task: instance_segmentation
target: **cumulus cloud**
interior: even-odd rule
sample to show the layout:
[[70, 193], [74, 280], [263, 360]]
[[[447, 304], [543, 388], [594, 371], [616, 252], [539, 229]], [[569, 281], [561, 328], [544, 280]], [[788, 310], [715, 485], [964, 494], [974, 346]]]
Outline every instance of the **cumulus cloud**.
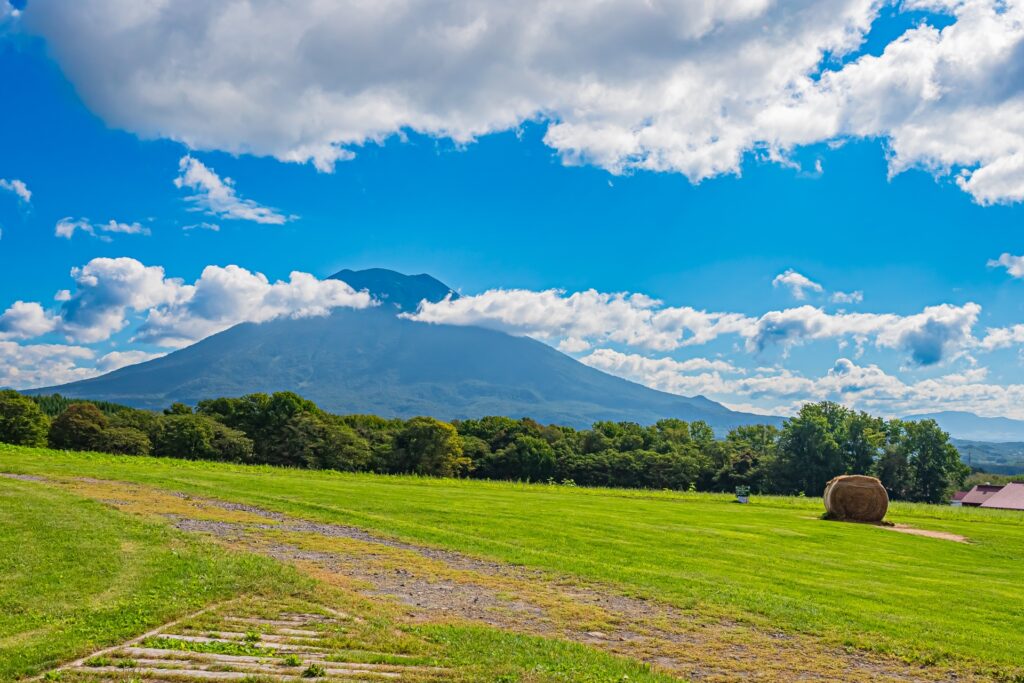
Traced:
[[136, 350], [131, 350], [127, 351], [114, 351], [106, 354], [97, 359], [95, 366], [97, 371], [106, 373], [124, 367], [140, 363], [159, 358], [165, 355], [164, 353], [153, 353]]
[[1002, 253], [998, 259], [990, 259], [987, 264], [990, 267], [995, 268], [1000, 267], [1005, 268], [1008, 274], [1012, 277], [1018, 279], [1024, 278], [1024, 256], [1016, 256], [1009, 253]]
[[837, 291], [832, 293], [830, 300], [834, 303], [858, 304], [863, 302], [863, 292], [858, 290], [851, 292], [847, 292]]
[[[110, 123], [149, 137], [171, 137], [194, 148], [269, 155], [285, 161], [312, 162], [321, 171], [352, 155], [352, 148], [408, 129], [461, 142], [537, 119], [547, 126], [545, 141], [568, 163], [592, 163], [616, 173], [639, 169], [684, 173], [691, 181], [740, 171], [743, 156], [753, 151], [782, 164], [797, 146], [856, 137], [886, 140], [891, 174], [915, 167], [952, 178], [981, 205], [1024, 200], [1024, 101], [1021, 74], [1024, 8], [1015, 0], [901, 3], [900, 11], [924, 7], [952, 18], [942, 30], [923, 22], [907, 30], [876, 55], [856, 55], [882, 4], [874, 0], [769, 0], [637, 3], [627, 0], [587, 3], [564, 0], [524, 0], [513, 7], [497, 1], [447, 0], [409, 3], [224, 1], [219, 3], [138, 5], [127, 0], [33, 0], [19, 19], [27, 31], [41, 34], [88, 104]], [[245, 47], [270, 43], [273, 51]]]
[[[5, 190], [13, 193], [17, 196], [19, 200], [25, 203], [30, 203], [31, 199], [32, 193], [24, 182], [18, 179], [13, 179], [9, 180], [0, 178], [0, 190]], [[0, 13], [1, 18], [3, 13]]]
[[263, 322], [283, 316], [296, 318], [326, 315], [335, 308], [367, 308], [375, 303], [366, 291], [357, 292], [341, 280], [320, 280], [307, 273], [292, 272], [288, 281], [271, 282], [261, 273], [255, 273], [234, 265], [225, 267], [207, 266], [197, 281], [180, 289], [180, 294], [173, 302], [151, 308], [133, 340], [165, 346], [182, 346], [228, 328], [240, 322]]
[[84, 218], [74, 219], [70, 217], [66, 217], [57, 221], [55, 228], [55, 236], [70, 239], [74, 236], [75, 232], [81, 232], [108, 242], [112, 239], [106, 233], [118, 234], [151, 235], [151, 230], [137, 222], [129, 223], [124, 223], [113, 220], [100, 224], [95, 224]]
[[971, 332], [982, 309], [974, 302], [959, 306], [945, 304], [926, 308], [920, 313], [906, 316], [886, 313], [832, 313], [810, 305], [768, 312], [756, 317], [727, 312], [709, 312], [687, 307], [666, 307], [659, 301], [638, 293], [603, 293], [593, 290], [571, 293], [555, 290], [540, 291], [499, 289], [434, 303], [424, 301], [417, 313], [405, 315], [414, 320], [437, 324], [478, 325], [558, 343], [560, 349], [570, 352], [586, 351], [591, 344], [612, 343], [657, 350], [671, 350], [708, 343], [724, 335], [741, 336], [748, 351], [761, 352], [775, 346], [787, 351], [795, 345], [824, 339], [853, 340], [859, 345], [871, 342], [880, 348], [902, 350], [917, 364], [930, 365], [959, 356], [977, 343]]
[[822, 285], [791, 269], [789, 269], [773, 278], [772, 284], [774, 288], [783, 287], [788, 289], [793, 298], [800, 300], [805, 300], [808, 292], [822, 293], [824, 289]]
[[681, 361], [671, 358], [650, 358], [637, 354], [625, 353], [603, 347], [579, 359], [585, 364], [608, 373], [634, 381], [667, 392], [689, 396], [706, 393], [721, 393], [729, 383], [721, 375], [743, 375], [746, 371], [722, 360], [701, 358], [693, 358]]
[[0, 341], [0, 387], [10, 387], [20, 389], [54, 385], [88, 378], [100, 373], [94, 368], [80, 365], [90, 361], [96, 356], [90, 348], [57, 344], [44, 344], [22, 345], [9, 341]]
[[786, 348], [806, 341], [850, 337], [861, 343], [871, 338], [879, 348], [899, 349], [909, 353], [913, 361], [921, 365], [931, 365], [958, 355], [975, 342], [972, 331], [982, 308], [976, 304], [969, 303], [962, 306], [945, 304], [927, 307], [920, 313], [907, 316], [871, 313], [828, 313], [819, 308], [808, 306], [769, 312], [761, 316], [751, 327], [747, 335], [747, 349], [761, 351], [772, 345], [780, 345]]
[[548, 340], [566, 339], [564, 350], [585, 350], [591, 341], [610, 341], [628, 345], [667, 350], [708, 341], [722, 334], [739, 331], [748, 319], [740, 314], [710, 313], [687, 307], [664, 307], [662, 302], [640, 293], [602, 293], [593, 289], [569, 294], [560, 290], [535, 291], [518, 289], [495, 289], [478, 295], [422, 303], [418, 311], [405, 317], [427, 323], [485, 326], [515, 334], [532, 336]]
[[[262, 224], [282, 224], [290, 219], [271, 208], [262, 206], [252, 200], [239, 197], [231, 178], [222, 178], [196, 158], [184, 155], [179, 162], [179, 174], [174, 181], [175, 186], [181, 189], [190, 189], [195, 193], [185, 198], [198, 209], [211, 215], [234, 220], [244, 220]], [[203, 223], [200, 227], [209, 227], [210, 223]]]
[[[60, 290], [54, 298], [61, 306], [54, 312], [47, 312], [39, 303], [17, 301], [0, 316], [0, 339], [28, 339], [53, 331], [66, 335], [68, 341], [83, 343], [103, 342], [135, 322], [139, 325], [132, 340], [164, 346], [181, 346], [208, 336], [240, 322], [263, 322], [282, 316], [299, 317], [322, 316], [337, 308], [365, 308], [377, 304], [366, 291], [357, 292], [340, 280], [320, 280], [308, 273], [292, 272], [288, 280], [271, 282], [265, 275], [236, 266], [207, 266], [194, 284], [168, 277], [161, 266], [147, 266], [132, 258], [96, 258], [70, 272], [75, 284], [75, 290]], [[114, 359], [129, 357], [121, 353], [104, 362], [109, 365]]]
[[830, 400], [878, 414], [900, 417], [915, 412], [946, 410], [964, 410], [982, 414], [1024, 417], [1024, 384], [1001, 385], [988, 382], [986, 368], [976, 368], [912, 382], [908, 382], [889, 374], [875, 364], [861, 365], [847, 358], [838, 358], [830, 369], [819, 377], [808, 377], [785, 368], [761, 368], [745, 373], [723, 368], [702, 367], [700, 363], [622, 353], [607, 349], [599, 349], [580, 360], [591, 366], [662, 391], [684, 395], [703, 394], [735, 408], [778, 414], [791, 414], [807, 401]]
[[166, 277], [163, 267], [147, 266], [132, 258], [95, 258], [84, 266], [72, 269], [71, 274], [77, 288], [62, 305], [60, 311], [61, 321], [60, 328], [71, 340], [87, 343], [102, 341], [129, 325], [128, 314], [148, 310], [157, 306], [171, 304], [187, 295], [183, 281]]
[[27, 339], [34, 338], [52, 331], [56, 328], [58, 321], [57, 317], [46, 312], [41, 305], [35, 302], [26, 302], [18, 300], [14, 302], [9, 308], [0, 315], [0, 340], [21, 339]]
[[995, 350], [1024, 344], [1024, 324], [1018, 324], [1007, 327], [997, 328], [988, 328], [985, 335], [980, 343], [981, 348], [985, 350]]

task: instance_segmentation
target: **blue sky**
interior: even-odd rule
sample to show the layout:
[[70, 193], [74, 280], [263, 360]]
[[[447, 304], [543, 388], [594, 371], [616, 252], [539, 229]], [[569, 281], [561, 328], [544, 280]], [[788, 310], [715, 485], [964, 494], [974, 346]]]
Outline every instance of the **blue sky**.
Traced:
[[[170, 13], [124, 29], [117, 50], [104, 48], [111, 35], [47, 1], [0, 9], [0, 179], [23, 181], [31, 198], [0, 188], [0, 342], [8, 369], [0, 383], [20, 387], [68, 381], [160, 354], [241, 320], [323, 313], [332, 306], [367, 305], [351, 292], [299, 290], [293, 270], [321, 279], [342, 268], [382, 267], [432, 274], [469, 297], [463, 305], [425, 309], [423, 321], [489, 325], [540, 338], [593, 365], [666, 390], [709, 396], [733, 406], [786, 413], [804, 400], [830, 398], [890, 415], [947, 408], [1021, 417], [1024, 283], [1012, 257], [1024, 253], [1024, 170], [1015, 171], [1024, 135], [1006, 115], [1022, 102], [1021, 80], [1011, 71], [987, 92], [968, 89], [942, 66], [951, 29], [970, 47], [986, 3], [931, 3], [931, 13], [900, 5], [876, 10], [842, 2], [852, 37], [822, 39], [817, 56], [794, 68], [804, 89], [777, 103], [776, 86], [741, 63], [715, 76], [727, 99], [710, 104], [730, 114], [704, 132], [704, 120], [655, 103], [582, 98], [564, 102], [528, 83], [514, 103], [480, 105], [474, 93], [507, 84], [490, 73], [508, 65], [466, 56], [456, 87], [443, 80], [421, 98], [416, 79], [400, 81], [414, 94], [365, 104], [353, 91], [371, 91], [410, 64], [398, 63], [340, 84], [285, 51], [266, 69], [281, 68], [284, 87], [305, 83], [295, 102], [214, 101], [221, 84], [201, 68], [224, 68], [220, 47], [198, 46], [195, 69], [168, 75], [159, 40], [131, 41], [124, 36], [173, 34], [182, 19]], [[920, 69], [921, 59], [933, 59], [932, 83], [950, 94], [938, 104], [902, 101], [913, 84], [879, 93], [858, 70], [874, 69], [899, 82], [899, 69]], [[591, 65], [609, 90], [650, 77], [635, 36], [616, 37], [621, 56], [640, 59], [637, 73], [622, 76], [601, 61]], [[687, 33], [665, 51], [701, 67], [718, 37]], [[1021, 32], [1009, 21], [1006, 54], [986, 54], [976, 68], [1011, 68]], [[306, 120], [302, 96], [333, 86], [342, 98]], [[202, 308], [201, 281], [233, 303], [230, 311]], [[82, 7], [99, 17], [126, 11], [113, 0], [89, 0]], [[716, 15], [723, 41], [749, 39], [726, 29], [751, 19]], [[816, 15], [806, 19], [806, 35], [826, 35], [837, 27]], [[575, 78], [554, 58], [541, 64], [552, 76]], [[894, 57], [900, 44], [920, 51], [908, 66]], [[152, 293], [133, 282], [163, 269]], [[982, 17], [989, 22], [1020, 11], [1012, 4]], [[692, 337], [721, 319], [732, 320], [696, 343]], [[636, 292], [660, 303], [613, 296]], [[318, 57], [342, 72], [349, 62]], [[964, 131], [964, 110], [979, 129]], [[199, 10], [188, 21], [215, 21]], [[844, 92], [841, 106], [822, 99]], [[353, 119], [362, 106], [374, 116]], [[367, 64], [385, 61], [371, 50]]]

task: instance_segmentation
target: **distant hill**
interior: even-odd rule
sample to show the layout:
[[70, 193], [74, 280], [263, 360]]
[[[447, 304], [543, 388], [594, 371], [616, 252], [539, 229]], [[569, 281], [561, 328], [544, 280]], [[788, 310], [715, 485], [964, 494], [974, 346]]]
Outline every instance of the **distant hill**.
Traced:
[[963, 461], [974, 468], [995, 474], [1012, 475], [1024, 474], [1024, 442], [1005, 442], [1001, 443], [952, 439], [953, 443], [959, 451]]
[[972, 413], [959, 411], [944, 411], [935, 413], [912, 415], [903, 419], [910, 420], [934, 419], [944, 431], [948, 432], [953, 438], [962, 440], [992, 442], [1024, 442], [1024, 420], [1018, 420], [1000, 417], [991, 418], [978, 416]]
[[396, 317], [397, 310], [413, 310], [422, 299], [436, 301], [455, 292], [429, 275], [407, 276], [380, 268], [367, 271], [343, 271], [333, 276], [372, 293], [386, 304], [367, 310], [339, 309], [325, 317], [241, 324], [164, 357], [87, 380], [30, 391], [112, 401], [140, 407], [162, 408], [177, 400], [191, 404], [205, 398], [287, 390], [295, 391], [335, 413], [368, 413], [398, 417], [430, 415], [444, 420], [488, 415], [529, 416], [543, 422], [585, 427], [598, 420], [625, 420], [648, 423], [667, 417], [707, 421], [720, 433], [740, 424], [781, 423], [781, 418], [736, 412], [702, 396], [684, 397], [657, 391], [593, 369], [538, 341], [478, 327], [424, 324]]

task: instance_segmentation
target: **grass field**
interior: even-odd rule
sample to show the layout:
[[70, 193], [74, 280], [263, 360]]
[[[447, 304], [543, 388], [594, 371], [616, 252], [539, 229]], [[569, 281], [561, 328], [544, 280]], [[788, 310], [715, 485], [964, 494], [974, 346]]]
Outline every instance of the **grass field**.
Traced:
[[[1008, 679], [1024, 671], [1024, 514], [895, 504], [888, 515], [893, 522], [966, 536], [969, 544], [903, 534], [872, 526], [822, 522], [820, 499], [755, 498], [749, 506], [738, 506], [725, 496], [663, 492], [620, 491], [282, 470], [179, 461], [64, 453], [0, 446], [0, 471], [60, 478], [93, 477], [127, 481], [254, 505], [311, 520], [349, 524], [404, 539], [607, 584], [627, 594], [653, 598], [701, 614], [750, 622], [754, 626], [812, 635], [828, 642], [896, 656], [905, 661], [960, 666]], [[151, 553], [160, 553], [165, 540], [143, 541], [152, 531], [140, 526], [123, 531]], [[35, 501], [4, 524], [4, 534], [17, 533], [18, 524], [30, 525]], [[6, 483], [1, 491], [19, 501], [31, 485]], [[100, 525], [108, 514], [92, 504], [78, 503]], [[4, 625], [0, 639], [32, 628], [26, 624]], [[246, 584], [237, 578], [206, 589], [210, 592]], [[104, 581], [83, 584], [83, 594], [99, 590]], [[59, 527], [51, 530], [56, 539], [72, 533]], [[163, 574], [174, 587], [172, 564]], [[108, 556], [119, 547], [110, 540]], [[11, 590], [1, 589], [5, 605]], [[68, 525], [85, 523], [69, 517]]]
[[165, 525], [143, 523], [90, 501], [30, 482], [0, 478], [0, 681], [37, 673], [72, 655], [83, 654], [126, 638], [205, 605], [238, 594], [290, 594], [304, 590], [311, 582], [296, 572], [258, 556], [224, 553], [213, 547], [169, 530]]
[[[399, 628], [396, 613], [319, 584], [292, 568], [254, 554], [233, 552], [174, 530], [164, 524], [146, 522], [86, 499], [40, 483], [0, 477], [0, 681], [16, 680], [40, 674], [58, 664], [120, 642], [214, 603], [241, 596], [267, 601], [324, 600], [360, 617], [359, 628], [345, 636], [344, 646], [399, 652], [400, 656], [446, 668], [441, 680], [570, 681], [638, 681], [652, 683], [670, 680], [643, 665], [573, 643], [504, 632], [497, 629], [446, 625]], [[139, 681], [129, 670], [97, 679]], [[94, 680], [66, 673], [59, 680]]]

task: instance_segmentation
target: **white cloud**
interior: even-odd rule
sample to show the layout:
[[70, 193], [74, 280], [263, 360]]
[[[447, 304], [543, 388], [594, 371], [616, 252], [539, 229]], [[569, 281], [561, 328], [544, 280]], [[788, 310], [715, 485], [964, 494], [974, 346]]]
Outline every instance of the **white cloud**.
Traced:
[[822, 293], [824, 289], [820, 284], [813, 281], [792, 269], [788, 269], [774, 278], [772, 282], [773, 287], [777, 288], [781, 286], [787, 288], [794, 299], [801, 300], [805, 300], [808, 292]]
[[72, 269], [71, 274], [76, 284], [75, 292], [61, 306], [61, 329], [71, 340], [88, 343], [102, 341], [129, 325], [128, 314], [147, 310], [157, 306], [170, 304], [187, 295], [183, 281], [165, 277], [164, 268], [157, 266], [146, 266], [134, 259], [124, 257], [120, 258], [96, 258], [80, 268]]
[[1024, 256], [1016, 256], [1009, 253], [1002, 253], [998, 259], [990, 259], [987, 264], [990, 268], [1003, 267], [1011, 277], [1019, 279], [1024, 278]]
[[108, 372], [128, 366], [159, 358], [165, 355], [164, 353], [152, 353], [136, 350], [130, 350], [128, 351], [115, 351], [105, 354], [96, 361], [96, 369], [101, 372]]
[[140, 323], [134, 339], [163, 346], [180, 346], [197, 340], [241, 322], [262, 322], [283, 316], [298, 317], [321, 316], [336, 308], [365, 308], [376, 304], [366, 291], [357, 292], [340, 280], [320, 280], [307, 273], [291, 272], [289, 280], [270, 282], [263, 274], [232, 265], [226, 267], [208, 266], [194, 283], [167, 277], [162, 267], [145, 265], [134, 258], [97, 258], [70, 272], [76, 283], [75, 291], [60, 290], [54, 298], [61, 304], [57, 313], [47, 313], [39, 303], [17, 301], [0, 318], [0, 338], [30, 338], [56, 330], [73, 342], [100, 343], [135, 322]]
[[227, 267], [207, 266], [196, 283], [181, 288], [181, 296], [171, 303], [154, 307], [149, 312], [134, 339], [163, 346], [182, 346], [228, 328], [240, 322], [262, 322], [285, 316], [296, 318], [327, 315], [334, 308], [367, 308], [375, 303], [365, 291], [357, 292], [340, 280], [319, 280], [308, 273], [292, 272], [288, 281], [271, 282], [262, 274], [232, 265]]
[[513, 7], [495, 0], [441, 0], [437, 2], [253, 2], [238, 0], [182, 6], [124, 0], [32, 0], [20, 20], [26, 29], [42, 36], [87, 103], [109, 123], [149, 137], [170, 137], [194, 148], [273, 156], [284, 161], [312, 161], [321, 171], [352, 155], [350, 148], [409, 129], [462, 142], [535, 119], [547, 125], [545, 140], [568, 163], [592, 163], [617, 173], [637, 169], [683, 173], [692, 181], [739, 171], [744, 155], [752, 151], [785, 164], [790, 150], [803, 145], [857, 137], [885, 139], [892, 175], [914, 167], [953, 178], [981, 204], [1024, 200], [1024, 102], [1021, 75], [1024, 8], [1015, 0], [903, 3], [901, 10], [922, 6], [952, 16], [952, 23], [940, 30], [923, 22], [889, 43], [881, 54], [835, 61], [856, 52], [884, 3], [873, 0], [722, 0], [665, 2], [524, 0]]
[[56, 344], [21, 345], [10, 341], [0, 341], [0, 387], [10, 387], [20, 389], [55, 385], [87, 378], [97, 375], [98, 371], [90, 367], [81, 367], [79, 363], [91, 361], [94, 357], [94, 352], [90, 349], [80, 346], [71, 346]]
[[957, 185], [974, 196], [978, 203], [983, 205], [1006, 204], [1024, 200], [1024, 152], [998, 157], [974, 171], [964, 171], [957, 179]]
[[942, 410], [964, 410], [985, 415], [1004, 415], [1024, 418], [1024, 384], [1001, 385], [987, 382], [987, 369], [978, 368], [908, 383], [887, 373], [876, 365], [861, 366], [846, 358], [839, 358], [825, 374], [819, 377], [806, 377], [785, 368], [760, 368], [748, 374], [700, 367], [687, 361], [620, 353], [606, 349], [599, 349], [581, 360], [585, 363], [609, 373], [661, 390], [682, 395], [703, 394], [737, 409], [763, 413], [791, 414], [807, 401], [830, 400], [878, 414], [890, 416], [903, 416], [911, 413]]
[[592, 345], [586, 340], [575, 337], [568, 337], [560, 341], [557, 346], [558, 349], [566, 353], [579, 353], [590, 349]]
[[151, 235], [151, 230], [137, 222], [129, 223], [124, 223], [113, 220], [100, 224], [95, 224], [84, 218], [74, 219], [70, 217], [66, 217], [57, 221], [55, 228], [55, 236], [71, 239], [78, 230], [104, 241], [110, 241], [110, 237], [106, 233], [144, 235]]
[[747, 321], [747, 317], [737, 314], [708, 313], [687, 307], [667, 308], [660, 301], [639, 293], [601, 293], [593, 289], [569, 294], [559, 290], [534, 291], [517, 289], [496, 289], [477, 295], [444, 300], [436, 303], [424, 302], [416, 314], [403, 314], [412, 319], [427, 323], [485, 326], [515, 334], [532, 336], [548, 340], [563, 339], [572, 347], [584, 351], [584, 343], [610, 341], [628, 345], [667, 350], [708, 341], [722, 334], [739, 331]]
[[689, 396], [708, 393], [722, 393], [729, 383], [722, 375], [743, 375], [745, 371], [725, 361], [700, 358], [693, 358], [681, 361], [670, 358], [651, 358], [604, 348], [597, 349], [579, 360], [585, 364], [608, 373], [618, 376], [664, 391]]
[[[5, 190], [14, 193], [23, 203], [30, 203], [31, 199], [32, 193], [24, 182], [18, 179], [13, 179], [9, 180], [0, 178], [0, 190]], [[3, 13], [0, 13], [1, 18]]]
[[986, 333], [980, 344], [981, 348], [985, 350], [994, 350], [1024, 344], [1024, 324], [1017, 324], [1009, 327], [997, 328], [987, 328]]
[[847, 292], [837, 291], [832, 293], [830, 300], [834, 303], [858, 304], [863, 302], [863, 292], [858, 290], [851, 292]]
[[56, 316], [47, 313], [40, 304], [33, 302], [15, 301], [0, 317], [0, 340], [19, 339], [27, 339], [37, 337], [52, 331], [56, 328], [58, 320]]
[[[228, 219], [252, 221], [261, 224], [282, 224], [290, 219], [270, 208], [262, 206], [252, 200], [239, 197], [230, 178], [222, 178], [196, 158], [184, 155], [179, 162], [179, 174], [174, 181], [175, 187], [193, 190], [194, 194], [188, 196], [187, 200], [208, 214]], [[200, 225], [204, 227], [212, 224], [204, 223]]]
[[828, 313], [819, 308], [808, 306], [769, 312], [761, 316], [747, 334], [747, 347], [751, 350], [763, 350], [772, 344], [787, 347], [807, 341], [847, 337], [851, 337], [860, 343], [873, 338], [877, 347], [898, 349], [908, 352], [915, 363], [928, 366], [957, 356], [974, 343], [972, 329], [982, 309], [977, 304], [969, 303], [959, 307], [947, 304], [925, 308], [921, 313], [907, 316], [892, 314], [860, 313]]
[[196, 224], [186, 225], [181, 228], [185, 231], [200, 230], [207, 230], [213, 232], [219, 232], [220, 228], [219, 224], [207, 222], [201, 222]]
[[127, 234], [151, 235], [151, 230], [141, 225], [137, 222], [129, 223], [123, 223], [111, 220], [107, 223], [99, 226], [99, 229], [105, 232]]
[[959, 307], [947, 304], [925, 308], [921, 313], [906, 316], [884, 313], [833, 313], [808, 305], [765, 313], [757, 318], [737, 313], [701, 311], [690, 307], [665, 307], [662, 302], [638, 293], [603, 293], [592, 290], [568, 294], [558, 290], [535, 291], [499, 289], [434, 303], [424, 302], [415, 314], [405, 314], [411, 319], [434, 324], [479, 325], [559, 343], [562, 350], [586, 351], [586, 344], [612, 343], [657, 350], [671, 350], [708, 343], [724, 335], [740, 335], [749, 351], [758, 352], [777, 346], [785, 350], [807, 341], [853, 339], [859, 346], [870, 341], [879, 347], [906, 351], [914, 362], [924, 366], [955, 358], [977, 342], [971, 333], [982, 308], [972, 302]]

